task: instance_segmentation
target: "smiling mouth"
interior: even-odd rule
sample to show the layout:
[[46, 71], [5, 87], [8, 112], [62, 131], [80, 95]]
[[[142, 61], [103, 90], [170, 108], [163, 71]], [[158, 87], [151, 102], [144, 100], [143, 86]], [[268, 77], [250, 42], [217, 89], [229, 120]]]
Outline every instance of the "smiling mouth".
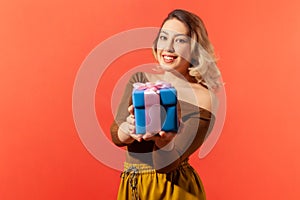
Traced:
[[163, 59], [165, 63], [171, 63], [179, 56], [167, 55], [162, 55]]

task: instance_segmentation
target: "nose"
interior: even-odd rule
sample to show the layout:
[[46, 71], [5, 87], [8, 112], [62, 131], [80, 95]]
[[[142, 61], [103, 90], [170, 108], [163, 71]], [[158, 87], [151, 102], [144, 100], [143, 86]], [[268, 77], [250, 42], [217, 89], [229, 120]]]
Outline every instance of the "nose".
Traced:
[[173, 40], [169, 40], [171, 41], [168, 41], [164, 49], [166, 51], [172, 53], [176, 52], [175, 51], [173, 44]]

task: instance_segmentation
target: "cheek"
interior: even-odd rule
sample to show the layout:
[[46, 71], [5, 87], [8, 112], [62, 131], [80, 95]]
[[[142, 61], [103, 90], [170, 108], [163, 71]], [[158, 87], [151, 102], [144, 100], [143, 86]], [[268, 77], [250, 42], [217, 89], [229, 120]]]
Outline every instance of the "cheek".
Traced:
[[155, 55], [155, 59], [158, 61], [162, 60], [161, 59], [160, 54], [161, 56], [162, 50], [158, 49], [157, 48]]
[[162, 41], [158, 41], [157, 44], [157, 50], [161, 50], [165, 49], [166, 44], [164, 44], [166, 43]]
[[181, 57], [187, 60], [190, 60], [191, 55], [190, 46], [188, 45], [184, 46], [179, 46], [175, 47], [175, 52]]
[[157, 49], [156, 52], [156, 57], [160, 57], [159, 56], [162, 52], [162, 50], [161, 49]]

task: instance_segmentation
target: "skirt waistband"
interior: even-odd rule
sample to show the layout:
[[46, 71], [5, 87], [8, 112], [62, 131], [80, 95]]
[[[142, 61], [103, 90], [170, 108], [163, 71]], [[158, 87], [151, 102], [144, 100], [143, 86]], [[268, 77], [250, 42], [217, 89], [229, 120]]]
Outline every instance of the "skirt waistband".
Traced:
[[[146, 164], [140, 164], [124, 162], [124, 172], [131, 173], [153, 173], [157, 171], [153, 168], [153, 166]], [[190, 163], [189, 165], [188, 160], [185, 160], [180, 163], [179, 167], [185, 167], [190, 166]]]

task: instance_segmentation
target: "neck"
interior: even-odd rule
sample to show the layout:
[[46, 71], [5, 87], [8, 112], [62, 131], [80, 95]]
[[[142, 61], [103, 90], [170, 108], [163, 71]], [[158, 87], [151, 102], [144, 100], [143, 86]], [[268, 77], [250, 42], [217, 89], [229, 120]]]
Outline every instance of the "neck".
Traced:
[[186, 81], [190, 83], [197, 83], [197, 80], [193, 77], [189, 75], [189, 70], [187, 69], [184, 71], [171, 70], [166, 72], [167, 74], [171, 74], [176, 77], [182, 80]]

